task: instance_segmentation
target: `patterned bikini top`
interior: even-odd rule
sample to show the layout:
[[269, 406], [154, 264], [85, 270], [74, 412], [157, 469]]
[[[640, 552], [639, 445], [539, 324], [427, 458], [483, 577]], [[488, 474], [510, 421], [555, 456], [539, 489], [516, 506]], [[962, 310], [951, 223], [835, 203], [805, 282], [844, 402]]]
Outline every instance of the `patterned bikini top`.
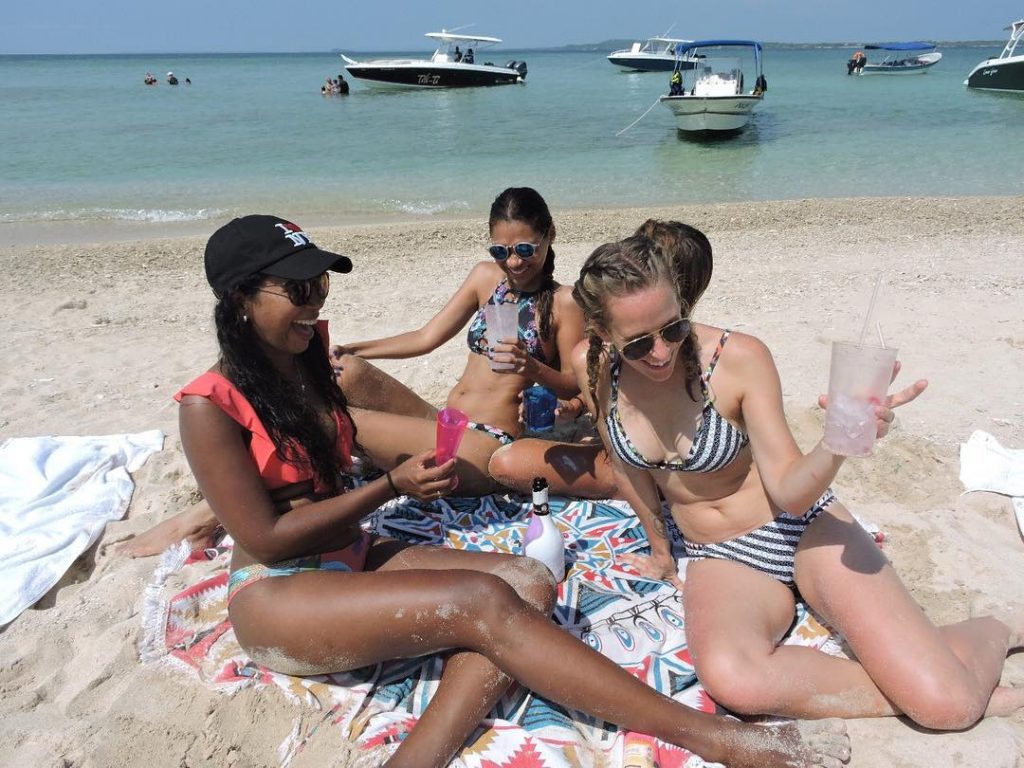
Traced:
[[683, 461], [665, 461], [653, 462], [645, 458], [633, 445], [624, 429], [617, 406], [621, 358], [617, 357], [613, 360], [610, 371], [611, 379], [611, 401], [606, 421], [607, 429], [612, 450], [625, 463], [636, 468], [694, 472], [713, 472], [728, 466], [750, 442], [748, 436], [730, 423], [715, 409], [709, 390], [709, 381], [730, 333], [727, 329], [720, 339], [707, 369], [701, 374], [700, 382], [704, 403], [700, 424], [694, 435], [690, 451]]
[[[536, 293], [518, 292], [518, 336], [525, 344], [529, 355], [541, 362], [547, 362], [541, 343], [536, 308], [537, 300]], [[506, 279], [502, 279], [486, 302], [478, 311], [469, 327], [467, 335], [467, 344], [472, 353], [487, 355], [489, 346], [485, 310], [485, 306], [506, 303], [506, 297], [513, 292], [509, 287]]]

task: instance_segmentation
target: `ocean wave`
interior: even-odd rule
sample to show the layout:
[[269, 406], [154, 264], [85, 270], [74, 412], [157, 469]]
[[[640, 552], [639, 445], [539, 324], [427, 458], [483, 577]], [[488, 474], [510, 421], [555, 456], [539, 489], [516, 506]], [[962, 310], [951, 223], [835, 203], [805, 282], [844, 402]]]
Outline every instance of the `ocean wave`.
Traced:
[[73, 210], [53, 210], [10, 213], [0, 213], [0, 222], [7, 223], [38, 221], [56, 222], [63, 221], [88, 221], [92, 220], [144, 222], [151, 223], [168, 223], [198, 221], [220, 217], [226, 212], [222, 209], [208, 208], [178, 210], [170, 209], [125, 208], [86, 208]]
[[434, 216], [447, 213], [464, 212], [470, 209], [469, 203], [465, 201], [435, 201], [419, 200], [409, 201], [396, 199], [374, 200], [374, 202], [387, 210], [420, 216]]

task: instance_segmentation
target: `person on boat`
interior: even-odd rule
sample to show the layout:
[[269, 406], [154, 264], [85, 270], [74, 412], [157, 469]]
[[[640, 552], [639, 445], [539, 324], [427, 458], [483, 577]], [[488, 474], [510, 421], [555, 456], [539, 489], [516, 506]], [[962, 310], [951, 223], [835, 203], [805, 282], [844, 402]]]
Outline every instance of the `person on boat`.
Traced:
[[458, 45], [456, 45], [453, 54], [453, 58], [455, 62], [461, 62], [463, 59], [463, 55]]
[[679, 96], [683, 95], [682, 78], [681, 72], [677, 69], [674, 69], [670, 78], [670, 87], [669, 96]]
[[[1008, 715], [1024, 705], [1024, 690], [998, 686], [1007, 652], [1023, 644], [1024, 611], [1007, 622], [984, 616], [937, 628], [930, 623], [873, 540], [828, 488], [844, 461], [819, 443], [807, 454], [801, 453], [785, 421], [779, 377], [768, 348], [752, 336], [689, 321], [691, 307], [681, 298], [672, 256], [645, 237], [633, 237], [595, 249], [583, 266], [573, 292], [587, 319], [588, 343], [574, 354], [581, 385], [615, 466], [621, 498], [629, 502], [647, 531], [652, 553], [629, 561], [644, 576], [676, 582], [683, 594], [689, 646], [699, 679], [716, 702], [737, 713], [802, 717], [868, 717], [903, 714], [928, 729], [966, 729], [984, 715]], [[856, 661], [805, 648], [776, 645], [792, 624], [797, 594], [843, 635]], [[878, 437], [888, 434], [896, 408], [917, 398], [928, 384], [921, 379], [875, 407]], [[662, 516], [663, 499], [683, 536], [688, 563], [682, 584]]]
[[[211, 367], [177, 393], [181, 441], [191, 469], [217, 516], [234, 539], [227, 609], [238, 642], [256, 663], [285, 674], [308, 675], [350, 670], [388, 660], [442, 653], [448, 656], [438, 689], [414, 727], [388, 759], [390, 768], [445, 766], [514, 681], [563, 706], [634, 731], [648, 733], [729, 766], [834, 766], [849, 758], [849, 743], [842, 722], [763, 727], [697, 711], [661, 694], [551, 621], [556, 589], [547, 567], [532, 558], [410, 544], [365, 534], [359, 522], [386, 501], [403, 494], [433, 500], [450, 491], [455, 460], [434, 467], [432, 450], [397, 463], [382, 477], [347, 490], [342, 477], [352, 469], [354, 450], [374, 437], [371, 426], [359, 427], [334, 376], [327, 353], [327, 325], [318, 318], [330, 291], [329, 272], [348, 273], [353, 265], [346, 257], [320, 250], [299, 227], [275, 216], [245, 216], [219, 228], [208, 241], [205, 254], [206, 275], [217, 299], [214, 314], [220, 355]], [[282, 510], [274, 500], [296, 482], [316, 491], [309, 502]]]
[[463, 62], [469, 64], [473, 64], [475, 60], [474, 52], [472, 48], [468, 48], [466, 53], [463, 59]]
[[848, 62], [848, 75], [860, 72], [863, 68], [867, 61], [866, 55], [861, 51], [856, 51]]
[[[455, 336], [468, 324], [467, 344], [469, 348], [465, 370], [447, 397], [447, 406], [460, 409], [469, 415], [471, 430], [489, 438], [488, 452], [470, 457], [485, 474], [494, 451], [513, 442], [523, 433], [518, 411], [523, 388], [538, 383], [555, 391], [563, 400], [559, 408], [562, 418], [577, 416], [583, 404], [571, 365], [571, 352], [583, 337], [583, 319], [569, 289], [554, 280], [556, 227], [545, 200], [536, 190], [526, 187], [505, 189], [492, 203], [489, 219], [489, 260], [475, 265], [460, 287], [439, 312], [419, 329], [384, 338], [346, 343], [331, 352], [341, 372], [341, 383], [351, 402], [360, 406], [434, 420], [436, 408], [366, 361], [373, 359], [402, 359], [428, 354]], [[551, 494], [605, 499], [612, 490], [610, 470], [586, 463], [597, 454], [587, 449], [577, 456], [582, 462], [550, 481]], [[517, 452], [521, 471], [503, 472], [502, 482], [511, 481], [514, 487], [528, 489], [536, 467], [545, 465], [544, 454], [551, 442], [532, 440], [530, 450]], [[487, 327], [486, 306], [512, 302], [518, 306], [519, 330], [517, 339], [496, 339]], [[493, 370], [491, 362], [509, 364], [506, 370]]]

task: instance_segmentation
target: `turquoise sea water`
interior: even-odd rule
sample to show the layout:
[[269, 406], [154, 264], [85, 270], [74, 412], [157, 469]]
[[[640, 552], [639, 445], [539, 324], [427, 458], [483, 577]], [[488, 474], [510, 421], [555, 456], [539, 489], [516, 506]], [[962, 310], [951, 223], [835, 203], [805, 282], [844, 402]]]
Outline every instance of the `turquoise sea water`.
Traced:
[[[337, 221], [438, 216], [485, 211], [494, 195], [507, 185], [532, 184], [556, 207], [616, 206], [845, 196], [1024, 194], [1024, 97], [967, 91], [961, 84], [973, 65], [1001, 49], [997, 42], [988, 47], [943, 47], [944, 60], [922, 76], [857, 78], [844, 74], [851, 48], [767, 49], [764, 57], [769, 90], [748, 131], [733, 140], [701, 143], [678, 137], [670, 112], [660, 104], [624, 135], [616, 136], [667, 90], [667, 74], [627, 74], [609, 65], [601, 53], [493, 51], [490, 60], [525, 59], [530, 68], [526, 85], [450, 91], [379, 93], [352, 81], [351, 96], [323, 98], [318, 90], [325, 77], [342, 71], [338, 54], [268, 55], [160, 55], [63, 57], [0, 57], [0, 227], [38, 222], [193, 221], [264, 209]], [[194, 83], [173, 88], [163, 82], [168, 69]], [[155, 89], [141, 83], [147, 70], [161, 78]]]

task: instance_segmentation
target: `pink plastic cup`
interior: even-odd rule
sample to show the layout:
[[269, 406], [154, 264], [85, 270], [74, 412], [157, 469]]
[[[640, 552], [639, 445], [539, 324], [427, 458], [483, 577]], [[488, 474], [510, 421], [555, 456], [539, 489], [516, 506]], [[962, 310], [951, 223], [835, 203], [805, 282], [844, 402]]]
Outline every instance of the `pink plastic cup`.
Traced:
[[[437, 413], [436, 428], [435, 464], [440, 465], [455, 457], [468, 424], [468, 417], [464, 412], [453, 408], [446, 408]], [[452, 489], [457, 488], [458, 476], [453, 479]]]

